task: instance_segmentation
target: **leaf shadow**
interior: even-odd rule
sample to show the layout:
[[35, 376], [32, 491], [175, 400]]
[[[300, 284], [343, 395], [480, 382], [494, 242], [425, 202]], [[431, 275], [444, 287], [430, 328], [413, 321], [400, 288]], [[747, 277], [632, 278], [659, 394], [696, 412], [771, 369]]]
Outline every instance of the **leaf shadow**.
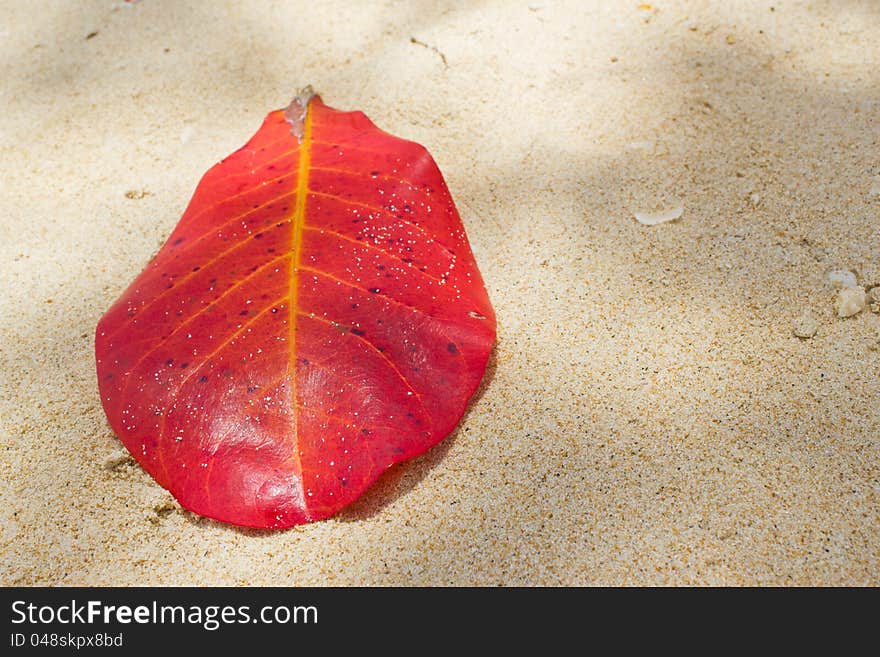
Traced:
[[181, 508], [180, 511], [184, 521], [197, 527], [202, 528], [209, 528], [239, 534], [251, 538], [267, 538], [278, 535], [282, 531], [296, 530], [299, 527], [293, 527], [286, 530], [256, 528], [240, 526], [227, 523], [200, 515], [194, 512]]

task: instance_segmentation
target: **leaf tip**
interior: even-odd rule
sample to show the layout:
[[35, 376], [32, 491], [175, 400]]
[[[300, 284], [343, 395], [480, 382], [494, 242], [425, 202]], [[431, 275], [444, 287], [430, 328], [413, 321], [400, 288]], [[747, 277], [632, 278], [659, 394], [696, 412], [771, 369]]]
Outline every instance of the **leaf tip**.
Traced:
[[303, 138], [305, 121], [308, 111], [309, 103], [315, 94], [313, 88], [309, 85], [300, 90], [287, 107], [283, 111], [284, 117], [291, 125], [290, 131], [300, 142]]

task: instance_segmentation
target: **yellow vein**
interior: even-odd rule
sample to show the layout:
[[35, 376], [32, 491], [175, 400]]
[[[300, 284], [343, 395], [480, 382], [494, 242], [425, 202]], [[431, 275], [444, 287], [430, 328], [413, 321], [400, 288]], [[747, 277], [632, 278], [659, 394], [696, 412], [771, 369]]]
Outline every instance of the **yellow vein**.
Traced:
[[[299, 164], [296, 191], [296, 203], [292, 221], [291, 240], [290, 288], [288, 321], [289, 329], [289, 339], [291, 394], [291, 402], [295, 409], [298, 404], [296, 374], [296, 339], [298, 303], [298, 277], [302, 247], [302, 235], [305, 222], [306, 203], [308, 194], [308, 183], [311, 159], [312, 118], [311, 101], [307, 104], [302, 137], [299, 150]], [[295, 442], [293, 452], [303, 488], [302, 475], [302, 464], [299, 455], [298, 424], [297, 412], [291, 412]], [[307, 510], [307, 503], [304, 495], [304, 504]]]
[[312, 171], [318, 171], [336, 173], [349, 175], [353, 177], [362, 178], [370, 180], [382, 180], [399, 183], [413, 188], [407, 191], [417, 190], [425, 196], [432, 196], [424, 191], [422, 183], [417, 183], [413, 181], [398, 177], [385, 175], [364, 175], [363, 171], [352, 170], [334, 167], [312, 167]]
[[[376, 293], [370, 293], [369, 289], [338, 277], [326, 271], [312, 267], [306, 266], [301, 266], [300, 269], [304, 271], [308, 271], [328, 279], [368, 294], [374, 295], [382, 298], [393, 304], [406, 308], [440, 322], [447, 321], [435, 316], [423, 309], [407, 303], [380, 291]], [[437, 292], [448, 288], [436, 288]]]
[[[187, 223], [194, 223], [196, 219], [211, 211], [216, 209], [224, 204], [244, 197], [252, 192], [263, 190], [269, 183], [276, 182], [290, 175], [290, 171], [275, 177], [264, 180], [252, 187], [240, 191], [231, 196], [226, 197], [217, 202], [205, 207], [199, 208], [197, 212], [188, 217], [186, 211], [181, 219], [186, 219]], [[270, 199], [267, 204], [276, 199]]]
[[[178, 255], [186, 254], [194, 248], [196, 244], [237, 220], [246, 218], [271, 203], [292, 194], [290, 192], [268, 200], [263, 204], [244, 213], [233, 217], [220, 226], [214, 227], [194, 239], [190, 238], [185, 247], [179, 251]], [[135, 315], [126, 318], [121, 325], [106, 335], [108, 341], [130, 325], [135, 318], [159, 299], [178, 290], [178, 282], [182, 283], [192, 276], [187, 275], [174, 280], [175, 285], [166, 289], [154, 296], [146, 303], [140, 307]], [[242, 245], [248, 243], [247, 239], [237, 242], [235, 246], [216, 257], [219, 258]], [[150, 263], [155, 270], [160, 269], [163, 261], [159, 256]], [[216, 259], [200, 266], [200, 271], [217, 260]]]
[[[229, 346], [234, 339], [250, 328], [264, 315], [284, 299], [280, 298], [269, 304], [237, 329], [232, 335], [226, 338], [193, 369], [179, 382], [177, 389], [177, 397], [168, 406], [163, 413], [158, 434], [160, 440], [164, 440], [168, 415], [176, 408], [184, 386], [194, 375], [210, 362], [213, 357]], [[163, 470], [168, 478], [168, 472], [164, 457], [163, 450], [159, 449], [159, 456]]]
[[315, 196], [330, 199], [351, 206], [363, 207], [363, 208], [393, 217], [393, 222], [402, 223], [411, 226], [424, 234], [432, 241], [450, 253], [454, 253], [453, 249], [445, 244], [419, 224], [398, 216], [391, 210], [387, 208], [356, 201], [334, 194], [309, 190], [309, 193]]
[[399, 256], [391, 252], [385, 250], [366, 240], [358, 240], [331, 229], [327, 228], [319, 228], [305, 225], [304, 229], [313, 232], [324, 233], [335, 236], [338, 239], [346, 241], [363, 248], [369, 249], [382, 254], [393, 260], [402, 264], [407, 270], [411, 269], [428, 278], [439, 283], [445, 279], [436, 277], [418, 268], [413, 266], [412, 262], [406, 262]]
[[148, 357], [165, 344], [173, 336], [178, 333], [195, 319], [211, 309], [224, 298], [236, 289], [251, 279], [255, 277], [264, 269], [285, 258], [289, 255], [285, 253], [269, 261], [257, 269], [249, 273], [207, 304], [180, 324], [163, 339], [158, 342], [151, 348], [144, 352], [130, 369], [128, 378], [120, 394], [121, 399], [125, 399], [129, 385], [134, 377], [137, 370], [140, 366]]

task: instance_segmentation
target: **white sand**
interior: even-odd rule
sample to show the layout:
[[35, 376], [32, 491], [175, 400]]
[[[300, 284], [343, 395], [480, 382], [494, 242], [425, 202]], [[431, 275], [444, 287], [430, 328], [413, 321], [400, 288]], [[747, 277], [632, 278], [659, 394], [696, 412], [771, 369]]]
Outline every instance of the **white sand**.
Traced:
[[[880, 316], [869, 309], [838, 319], [829, 270], [849, 268], [867, 290], [880, 283], [880, 197], [873, 193], [880, 164], [880, 3], [867, 1], [659, 1], [642, 10], [638, 2], [414, 3], [144, 2], [132, 6], [109, 2], [7, 2], [0, 5], [0, 285], [0, 584], [880, 584]], [[499, 318], [499, 338], [490, 379], [458, 430], [431, 454], [394, 470], [352, 508], [329, 521], [277, 533], [238, 530], [183, 513], [140, 468], [121, 458], [98, 401], [92, 347], [95, 322], [170, 233], [203, 171], [246, 141], [270, 109], [281, 107], [308, 82], [334, 107], [364, 110], [380, 127], [428, 146], [448, 178]], [[677, 201], [685, 207], [680, 220], [655, 226], [640, 225], [632, 212]], [[806, 313], [820, 324], [813, 338], [796, 338], [791, 323]]]

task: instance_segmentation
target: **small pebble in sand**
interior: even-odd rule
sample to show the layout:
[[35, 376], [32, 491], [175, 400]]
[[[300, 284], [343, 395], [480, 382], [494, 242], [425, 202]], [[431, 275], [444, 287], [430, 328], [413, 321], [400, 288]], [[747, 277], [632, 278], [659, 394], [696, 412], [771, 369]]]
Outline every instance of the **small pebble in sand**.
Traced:
[[874, 313], [880, 314], [880, 285], [879, 285], [872, 288], [868, 293], [870, 305], [870, 310]]
[[753, 206], [757, 207], [760, 203], [761, 199], [760, 194], [754, 192], [750, 194], [749, 198]]
[[845, 287], [840, 290], [838, 294], [838, 307], [837, 312], [838, 316], [842, 318], [852, 316], [860, 312], [866, 306], [866, 294], [864, 288], [858, 287]]
[[869, 197], [876, 199], [880, 199], [880, 176], [876, 176], [873, 180], [872, 184], [869, 190]]
[[154, 500], [149, 503], [144, 516], [151, 522], [155, 524], [159, 523], [162, 519], [177, 511], [178, 507], [170, 496], [166, 499]]
[[145, 190], [130, 190], [125, 193], [125, 197], [129, 199], [136, 200], [142, 199], [146, 196], [150, 195], [150, 192]]
[[814, 337], [818, 329], [819, 324], [814, 318], [807, 314], [803, 314], [793, 321], [792, 326], [794, 335], [800, 338], [807, 339]]
[[854, 273], [845, 269], [834, 269], [827, 273], [827, 280], [835, 286], [845, 288], [852, 288], [857, 286], [857, 280]]
[[111, 453], [105, 460], [103, 464], [104, 469], [112, 471], [116, 469], [120, 466], [130, 461], [132, 458], [128, 451], [123, 449], [119, 449]]

